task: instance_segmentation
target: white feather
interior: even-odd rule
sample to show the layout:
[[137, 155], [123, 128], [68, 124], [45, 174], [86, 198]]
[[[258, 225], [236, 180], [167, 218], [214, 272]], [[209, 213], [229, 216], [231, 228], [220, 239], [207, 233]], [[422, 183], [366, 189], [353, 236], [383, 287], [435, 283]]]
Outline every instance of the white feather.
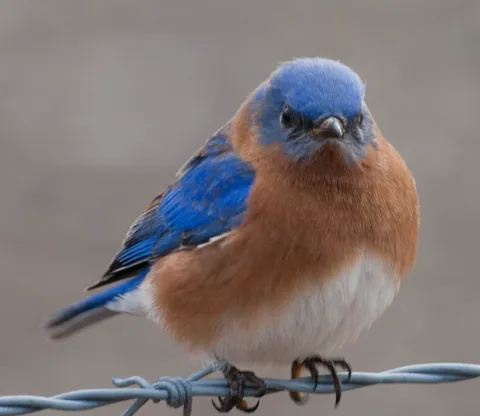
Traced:
[[227, 231], [229, 232], [226, 232], [217, 236], [211, 238], [206, 242], [197, 246], [196, 249], [200, 249], [210, 245], [216, 242], [217, 241], [224, 239], [227, 235], [231, 233], [231, 231]]
[[142, 292], [139, 287], [136, 289], [119, 296], [105, 305], [107, 309], [117, 312], [139, 316], [145, 316], [144, 303], [142, 296]]
[[355, 266], [328, 283], [311, 287], [304, 291], [296, 294], [292, 302], [282, 311], [273, 312], [267, 311], [259, 311], [256, 329], [245, 330], [233, 319], [226, 322], [221, 336], [213, 347], [212, 353], [231, 362], [258, 363], [290, 363], [297, 358], [301, 359], [314, 354], [327, 355], [347, 341], [354, 341], [364, 329], [368, 328], [391, 303], [399, 287], [393, 268], [370, 257], [362, 256]]
[[[220, 336], [213, 346], [212, 350], [198, 353], [225, 359], [233, 363], [285, 364], [314, 354], [327, 355], [348, 341], [353, 341], [381, 315], [392, 302], [399, 288], [399, 281], [393, 267], [370, 256], [362, 255], [354, 266], [326, 283], [313, 286], [295, 295], [287, 307], [282, 311], [259, 310], [257, 324], [247, 330], [233, 317], [226, 319]], [[155, 306], [150, 279], [146, 278], [139, 288], [116, 301], [114, 307], [118, 310], [144, 315], [162, 326], [164, 321]]]

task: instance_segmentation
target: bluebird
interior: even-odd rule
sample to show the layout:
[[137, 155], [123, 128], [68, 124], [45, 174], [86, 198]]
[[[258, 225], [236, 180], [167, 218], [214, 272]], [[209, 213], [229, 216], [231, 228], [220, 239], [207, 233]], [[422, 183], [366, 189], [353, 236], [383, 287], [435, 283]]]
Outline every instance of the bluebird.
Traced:
[[[340, 367], [351, 372], [349, 364], [343, 359], [332, 358], [330, 354], [346, 342], [352, 342], [387, 309], [416, 260], [419, 223], [418, 198], [414, 178], [400, 155], [382, 135], [365, 102], [365, 85], [354, 70], [339, 62], [316, 57], [296, 59], [283, 63], [247, 97], [236, 113], [180, 170], [175, 181], [155, 199], [129, 229], [121, 247], [101, 279], [87, 290], [103, 288], [94, 294], [55, 313], [47, 325], [56, 337], [66, 336], [104, 318], [123, 313], [144, 316], [152, 320], [191, 353], [226, 360], [230, 365], [223, 371], [231, 390], [230, 396], [213, 403], [219, 412], [227, 412], [234, 408], [249, 413], [259, 406], [249, 407], [243, 397], [246, 383], [252, 383], [264, 393], [267, 385], [252, 372], [238, 370], [237, 364], [290, 364], [292, 378], [298, 378], [304, 368], [316, 379], [320, 366], [330, 371], [336, 392], [336, 405], [340, 399], [341, 385], [336, 369]], [[302, 404], [307, 397], [291, 392], [291, 399]]]

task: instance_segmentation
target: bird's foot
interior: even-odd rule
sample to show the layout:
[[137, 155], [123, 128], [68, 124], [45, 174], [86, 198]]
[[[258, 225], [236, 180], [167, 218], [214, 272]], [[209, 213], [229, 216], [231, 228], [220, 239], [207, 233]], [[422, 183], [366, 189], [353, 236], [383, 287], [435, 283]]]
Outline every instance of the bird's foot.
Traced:
[[[319, 376], [318, 365], [326, 368], [332, 377], [334, 389], [336, 394], [335, 407], [337, 407], [340, 401], [341, 395], [341, 383], [337, 373], [336, 366], [348, 371], [348, 376], [347, 381], [350, 380], [351, 374], [352, 373], [351, 366], [343, 359], [329, 358], [318, 356], [312, 356], [301, 362], [296, 360], [292, 363], [291, 370], [291, 376], [293, 380], [301, 377], [301, 373], [304, 368], [308, 370], [311, 376], [315, 381], [314, 392], [318, 384], [318, 378]], [[290, 398], [297, 404], [305, 404], [309, 397], [298, 392], [290, 392]]]
[[247, 371], [239, 371], [235, 366], [228, 365], [227, 369], [224, 371], [224, 375], [230, 387], [230, 396], [226, 398], [218, 397], [219, 405], [212, 400], [212, 404], [217, 411], [221, 413], [226, 413], [233, 409], [234, 407], [245, 413], [252, 413], [259, 408], [259, 401], [253, 406], [249, 407], [247, 402], [244, 398], [244, 393], [247, 382], [255, 388], [259, 388], [261, 392], [259, 397], [262, 397], [266, 392], [266, 386], [265, 382], [257, 377], [253, 372]]

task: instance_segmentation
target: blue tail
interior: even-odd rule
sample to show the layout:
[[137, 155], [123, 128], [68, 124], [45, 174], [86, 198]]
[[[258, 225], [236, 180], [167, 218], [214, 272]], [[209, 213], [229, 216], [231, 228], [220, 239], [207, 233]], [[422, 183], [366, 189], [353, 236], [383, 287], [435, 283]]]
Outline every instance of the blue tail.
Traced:
[[100, 319], [105, 319], [106, 317], [115, 315], [115, 312], [107, 312], [106, 305], [120, 296], [132, 291], [137, 288], [144, 279], [150, 268], [145, 268], [137, 275], [129, 279], [124, 282], [106, 290], [83, 299], [55, 312], [50, 318], [46, 325], [47, 329], [54, 329], [62, 326], [77, 318], [80, 318], [87, 315], [91, 318], [92, 312], [97, 312], [98, 319], [90, 319], [89, 325], [96, 322]]

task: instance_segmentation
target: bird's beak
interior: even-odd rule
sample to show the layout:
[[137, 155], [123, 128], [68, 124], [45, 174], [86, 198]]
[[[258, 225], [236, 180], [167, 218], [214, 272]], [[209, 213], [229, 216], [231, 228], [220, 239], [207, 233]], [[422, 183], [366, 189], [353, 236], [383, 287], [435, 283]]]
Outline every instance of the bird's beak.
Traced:
[[312, 134], [323, 139], [335, 138], [338, 139], [342, 138], [345, 132], [343, 124], [338, 118], [332, 116], [324, 120], [317, 126], [313, 129]]

